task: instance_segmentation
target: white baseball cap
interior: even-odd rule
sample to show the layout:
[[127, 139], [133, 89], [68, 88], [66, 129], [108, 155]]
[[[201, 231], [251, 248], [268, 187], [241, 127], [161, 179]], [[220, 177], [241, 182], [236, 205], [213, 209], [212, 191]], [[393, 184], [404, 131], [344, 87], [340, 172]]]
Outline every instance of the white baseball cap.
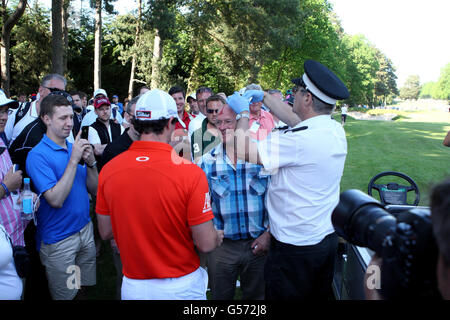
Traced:
[[194, 92], [190, 94], [187, 98], [187, 101], [190, 97], [191, 98], [195, 100], [197, 100], [196, 97], [196, 93]]
[[97, 95], [102, 94], [106, 97], [107, 97], [107, 94], [105, 90], [100, 88], [96, 90], [95, 91], [93, 97], [95, 98]]
[[7, 98], [3, 90], [1, 88], [0, 91], [0, 106], [8, 105], [9, 106], [12, 108], [17, 108], [18, 106], [18, 102], [14, 100], [10, 99]]
[[149, 91], [148, 91], [141, 95], [136, 104], [135, 111], [135, 116], [136, 120], [147, 121], [152, 121], [166, 119], [170, 119], [171, 117], [175, 117], [185, 129], [187, 127], [182, 120], [178, 116], [177, 107], [175, 101], [171, 95], [162, 90], [158, 89], [154, 89]]

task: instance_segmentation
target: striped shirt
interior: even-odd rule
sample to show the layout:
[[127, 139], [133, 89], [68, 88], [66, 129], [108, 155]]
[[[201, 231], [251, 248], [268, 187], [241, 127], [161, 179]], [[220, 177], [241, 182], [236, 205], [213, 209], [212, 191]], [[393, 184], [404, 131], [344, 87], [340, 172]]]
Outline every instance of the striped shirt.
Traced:
[[220, 144], [208, 153], [202, 156], [198, 164], [204, 171], [207, 177], [211, 196], [215, 227], [219, 230], [224, 230], [224, 237], [228, 239], [235, 240], [257, 238], [267, 229], [268, 223], [268, 216], [264, 201], [265, 196], [268, 183], [268, 176], [261, 173], [262, 166], [245, 162], [238, 160], [237, 164], [233, 165], [224, 151], [223, 144]]
[[[8, 233], [14, 246], [25, 246], [24, 235], [24, 231], [29, 221], [23, 221], [21, 218], [21, 211], [13, 208], [13, 201], [11, 195], [0, 199], [0, 224], [2, 224]], [[4, 177], [12, 166], [11, 159], [8, 150], [4, 150], [4, 151], [0, 156], [0, 181], [3, 182]], [[0, 139], [0, 147], [6, 147], [2, 139]]]

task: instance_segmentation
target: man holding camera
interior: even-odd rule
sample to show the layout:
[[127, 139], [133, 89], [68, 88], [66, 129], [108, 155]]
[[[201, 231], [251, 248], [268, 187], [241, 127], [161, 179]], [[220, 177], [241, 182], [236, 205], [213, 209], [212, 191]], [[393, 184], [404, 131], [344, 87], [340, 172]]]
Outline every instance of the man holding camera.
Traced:
[[344, 130], [340, 124], [330, 118], [337, 100], [346, 99], [349, 95], [348, 90], [339, 78], [327, 68], [316, 61], [309, 60], [304, 63], [305, 74], [301, 78], [293, 79], [295, 100], [292, 108], [273, 96], [259, 91], [246, 91], [243, 98], [236, 93], [228, 98], [228, 103], [238, 115], [238, 130], [242, 128], [241, 135], [248, 135], [248, 98], [253, 102], [262, 101], [281, 120], [290, 126], [290, 129], [273, 132], [265, 140], [258, 143], [256, 155], [249, 152], [242, 144], [244, 140], [238, 136], [237, 150], [241, 151], [240, 158], [262, 164], [266, 170], [273, 172], [269, 185], [266, 202], [269, 215], [270, 232], [273, 236], [265, 268], [266, 299], [319, 299], [326, 300], [331, 293], [331, 286], [338, 241], [331, 220], [332, 211], [339, 201], [340, 182], [347, 152], [347, 144]]
[[[428, 282], [422, 286], [418, 286], [409, 289], [414, 298], [422, 295], [427, 298], [436, 299], [440, 294], [443, 299], [450, 300], [450, 195], [450, 179], [446, 179], [435, 186], [432, 190], [430, 199], [431, 221], [433, 241], [433, 247], [435, 240], [437, 247], [437, 261], [430, 259], [421, 262], [426, 266], [425, 272], [419, 275], [415, 275], [414, 280], [421, 277], [427, 279], [435, 279], [431, 282]], [[379, 289], [387, 285], [380, 282], [378, 287], [369, 287], [368, 284], [372, 278], [371, 270], [376, 269], [383, 273], [383, 259], [375, 252], [366, 270], [363, 286], [366, 300], [378, 300], [389, 299], [390, 297], [381, 294]], [[426, 292], [417, 291], [416, 288], [427, 288]], [[436, 264], [437, 266], [435, 270], [428, 269]], [[424, 246], [421, 246], [421, 250], [430, 249]], [[424, 242], [428, 240], [425, 238], [420, 239]], [[434, 277], [433, 271], [437, 272]], [[433, 287], [437, 284], [437, 288]], [[422, 254], [421, 258], [425, 257]]]
[[[76, 295], [84, 293], [84, 287], [95, 285], [96, 281], [96, 259], [92, 225], [89, 215], [89, 198], [88, 193], [95, 197], [97, 187], [98, 175], [92, 147], [86, 139], [80, 139], [81, 131], [77, 136], [73, 144], [67, 141], [73, 127], [73, 109], [71, 104], [64, 95], [49, 95], [41, 101], [40, 116], [47, 129], [46, 133], [40, 142], [29, 152], [26, 163], [26, 169], [36, 190], [42, 195], [41, 204], [37, 213], [37, 245], [42, 263], [45, 267], [50, 291], [52, 298], [56, 300], [69, 300], [74, 299]], [[71, 276], [75, 272], [81, 281], [70, 282]], [[85, 162], [85, 167], [78, 164], [82, 158]]]

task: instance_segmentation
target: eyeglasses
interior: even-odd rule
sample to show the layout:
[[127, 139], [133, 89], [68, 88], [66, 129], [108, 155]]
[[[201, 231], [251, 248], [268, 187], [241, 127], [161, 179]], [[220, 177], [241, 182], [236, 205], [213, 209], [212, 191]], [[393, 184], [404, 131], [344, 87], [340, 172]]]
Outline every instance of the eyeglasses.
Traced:
[[13, 112], [13, 110], [12, 109], [8, 109], [6, 110], [0, 110], [0, 115], [8, 115], [8, 116], [12, 114]]
[[297, 86], [296, 84], [292, 89], [292, 93], [295, 95], [300, 89], [300, 92], [308, 92], [307, 87], [302, 78], [300, 78], [300, 82]]
[[206, 109], [206, 112], [210, 114], [216, 113], [217, 115], [219, 111], [219, 109]]

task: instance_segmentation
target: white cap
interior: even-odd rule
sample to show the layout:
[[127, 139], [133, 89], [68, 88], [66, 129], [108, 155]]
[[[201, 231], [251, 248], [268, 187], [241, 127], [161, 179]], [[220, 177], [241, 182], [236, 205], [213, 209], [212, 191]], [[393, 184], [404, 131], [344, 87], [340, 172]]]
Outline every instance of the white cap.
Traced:
[[18, 104], [18, 102], [14, 100], [10, 99], [7, 98], [3, 90], [1, 88], [0, 90], [0, 106], [2, 106], [11, 104], [11, 107], [16, 108], [17, 108]]
[[158, 89], [154, 89], [149, 91], [148, 91], [141, 95], [136, 104], [135, 111], [135, 116], [136, 120], [147, 121], [167, 119], [173, 117], [177, 118], [181, 125], [185, 128], [187, 127], [182, 120], [178, 116], [177, 107], [175, 101], [171, 95], [162, 90]]
[[99, 94], [103, 94], [106, 98], [107, 96], [107, 94], [105, 90], [100, 88], [96, 90], [95, 91], [93, 96], [94, 98]]
[[195, 100], [197, 100], [196, 97], [196, 93], [194, 92], [190, 94], [187, 98], [187, 99], [191, 97], [192, 98]]

